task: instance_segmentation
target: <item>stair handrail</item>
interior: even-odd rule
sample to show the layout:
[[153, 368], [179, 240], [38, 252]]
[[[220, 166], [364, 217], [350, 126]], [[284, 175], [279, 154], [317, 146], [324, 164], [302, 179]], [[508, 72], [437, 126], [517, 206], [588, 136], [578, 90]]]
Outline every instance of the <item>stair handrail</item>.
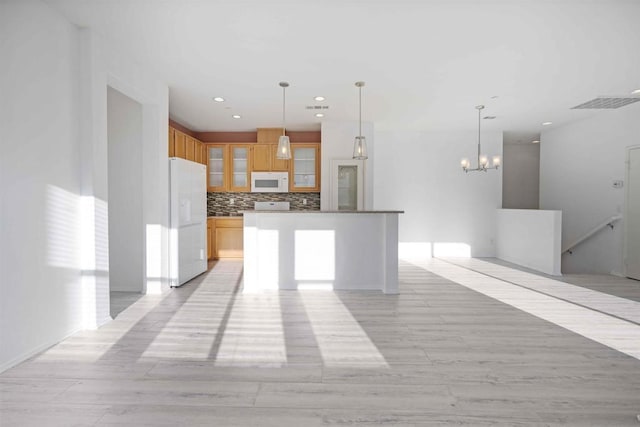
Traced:
[[562, 250], [562, 253], [569, 252], [569, 254], [572, 254], [572, 249], [580, 244], [594, 235], [602, 229], [608, 226], [612, 229], [614, 228], [614, 223], [622, 219], [622, 215], [619, 214], [611, 216], [604, 221], [600, 223], [595, 227], [581, 237], [577, 239], [570, 244], [565, 246]]

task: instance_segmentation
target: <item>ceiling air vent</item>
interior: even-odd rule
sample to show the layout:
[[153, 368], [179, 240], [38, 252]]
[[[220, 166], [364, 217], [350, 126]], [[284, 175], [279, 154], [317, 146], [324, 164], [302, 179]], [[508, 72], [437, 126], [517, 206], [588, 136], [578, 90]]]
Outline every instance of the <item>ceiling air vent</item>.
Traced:
[[640, 101], [640, 97], [612, 97], [598, 97], [584, 103], [571, 108], [572, 109], [615, 109]]

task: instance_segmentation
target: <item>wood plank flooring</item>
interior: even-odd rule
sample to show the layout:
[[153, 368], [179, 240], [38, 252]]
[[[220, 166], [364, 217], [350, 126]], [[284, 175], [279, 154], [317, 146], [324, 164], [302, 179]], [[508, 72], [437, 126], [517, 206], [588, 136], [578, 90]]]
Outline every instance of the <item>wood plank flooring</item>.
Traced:
[[[242, 262], [232, 261], [219, 262], [209, 273], [163, 296], [143, 296], [110, 323], [96, 331], [83, 331], [0, 375], [0, 426], [177, 426], [307, 426], [554, 425], [637, 426], [640, 409], [640, 360], [470, 288], [435, 273], [444, 261], [434, 260], [435, 264], [419, 265], [400, 263], [400, 295], [384, 295], [377, 292], [288, 291], [243, 294], [241, 290]], [[572, 321], [579, 324], [581, 315], [594, 311], [578, 305]], [[628, 324], [633, 334], [640, 326], [616, 317], [609, 318]], [[544, 297], [572, 306], [567, 300], [544, 294]], [[503, 290], [523, 287], [502, 281]], [[447, 264], [460, 270], [467, 266]], [[483, 273], [470, 270], [464, 275]]]

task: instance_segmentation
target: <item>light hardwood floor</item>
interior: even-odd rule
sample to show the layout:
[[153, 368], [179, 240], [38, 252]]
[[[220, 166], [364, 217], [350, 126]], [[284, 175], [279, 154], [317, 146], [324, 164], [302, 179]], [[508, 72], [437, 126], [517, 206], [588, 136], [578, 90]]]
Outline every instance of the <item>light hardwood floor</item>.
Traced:
[[[241, 293], [241, 261], [219, 262], [209, 273], [164, 296], [144, 296], [99, 330], [79, 332], [56, 346], [0, 375], [0, 426], [136, 425], [295, 426], [337, 425], [341, 426], [502, 425], [640, 425], [640, 360], [497, 299], [517, 291], [532, 292], [571, 307], [564, 289], [553, 287], [553, 292], [563, 292], [560, 298], [495, 278], [507, 272], [483, 264], [466, 265], [437, 260], [423, 265], [400, 263], [400, 295], [386, 295], [376, 292], [289, 291], [254, 294]], [[580, 304], [571, 321], [577, 323], [592, 311]], [[617, 317], [610, 317], [635, 331], [640, 325]], [[484, 276], [478, 269], [491, 270], [490, 280], [468, 280]]]

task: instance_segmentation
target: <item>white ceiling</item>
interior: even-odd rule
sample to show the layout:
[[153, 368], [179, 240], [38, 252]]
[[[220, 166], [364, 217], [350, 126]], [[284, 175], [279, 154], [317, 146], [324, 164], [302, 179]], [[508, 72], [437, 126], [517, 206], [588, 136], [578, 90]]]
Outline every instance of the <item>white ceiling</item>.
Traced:
[[[599, 110], [569, 110], [574, 106], [600, 95], [628, 96], [632, 90], [640, 88], [640, 0], [619, 0], [431, 0], [238, 0], [216, 1], [188, 0], [45, 0], [79, 26], [89, 26], [135, 58], [170, 86], [170, 117], [195, 130], [241, 131], [281, 125], [282, 91], [277, 83], [284, 80], [292, 84], [287, 91], [287, 127], [292, 130], [320, 129], [320, 121], [306, 105], [328, 105], [324, 120], [358, 120], [357, 79], [367, 82], [363, 90], [363, 120], [374, 122], [377, 129], [435, 130], [472, 129], [477, 126], [476, 104], [486, 104], [483, 115], [496, 115], [497, 119], [483, 121], [483, 129], [540, 133], [542, 121], [553, 121], [553, 127], [603, 112]], [[224, 96], [226, 103], [213, 103], [213, 96]], [[318, 94], [326, 97], [324, 104], [312, 100]], [[242, 114], [242, 120], [231, 119], [231, 114]]]

